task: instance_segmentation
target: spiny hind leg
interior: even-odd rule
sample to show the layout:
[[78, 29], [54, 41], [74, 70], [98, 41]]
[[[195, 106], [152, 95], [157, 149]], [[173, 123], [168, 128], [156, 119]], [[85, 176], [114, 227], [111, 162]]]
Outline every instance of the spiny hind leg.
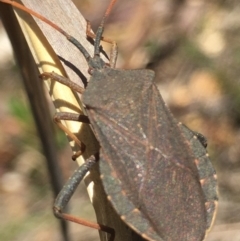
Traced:
[[[79, 224], [109, 233], [110, 235], [110, 240], [114, 240], [114, 230], [107, 226], [92, 222], [86, 220], [63, 212], [64, 210], [75, 191], [79, 184], [83, 179], [86, 174], [99, 159], [99, 155], [97, 154], [89, 157], [82, 165], [78, 167], [59, 193], [54, 203], [53, 209], [54, 215], [58, 218], [73, 222]], [[77, 153], [72, 158], [75, 159], [85, 150], [85, 145], [78, 139], [76, 135], [71, 132], [68, 128], [61, 123], [61, 120], [67, 120], [76, 121], [89, 124], [89, 120], [87, 116], [79, 114], [66, 112], [60, 112], [55, 114], [54, 120], [57, 124], [64, 132], [68, 134], [69, 137], [75, 141], [77, 145], [81, 147], [81, 151]], [[84, 89], [63, 76], [58, 75], [54, 73], [44, 73], [40, 76], [43, 78], [49, 78], [53, 80], [57, 81], [67, 86], [76, 92], [83, 93]]]
[[81, 218], [65, 213], [63, 211], [66, 206], [74, 193], [79, 184], [83, 179], [86, 174], [98, 160], [100, 156], [96, 155], [92, 155], [86, 160], [84, 164], [77, 168], [73, 174], [69, 179], [62, 189], [58, 195], [56, 199], [53, 207], [54, 215], [58, 218], [73, 222], [79, 224], [99, 230], [109, 233], [111, 236], [110, 240], [113, 240], [114, 234], [114, 230], [111, 228], [97, 223], [91, 222]]

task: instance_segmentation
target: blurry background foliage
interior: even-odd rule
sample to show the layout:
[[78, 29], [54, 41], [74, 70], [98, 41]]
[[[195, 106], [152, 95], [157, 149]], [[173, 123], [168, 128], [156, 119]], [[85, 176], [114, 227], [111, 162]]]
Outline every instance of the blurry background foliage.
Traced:
[[[177, 118], [191, 128], [205, 135], [208, 140], [208, 151], [218, 174], [220, 199], [218, 213], [214, 228], [207, 238], [208, 241], [233, 241], [240, 240], [240, 147], [240, 34], [240, 2], [236, 0], [133, 0], [120, 0], [117, 4], [107, 22], [104, 35], [117, 41], [119, 48], [118, 68], [152, 68], [156, 73], [156, 81], [163, 97]], [[41, 152], [41, 148], [21, 82], [18, 70], [13, 58], [7, 38], [2, 27], [0, 33], [1, 62], [0, 67], [0, 179], [0, 237], [4, 240], [60, 240], [57, 222], [51, 212], [52, 196], [46, 169]], [[75, 1], [85, 18], [90, 20], [95, 31], [109, 0]], [[56, 134], [59, 145], [59, 160], [66, 178], [77, 165], [71, 162], [71, 153], [64, 135], [56, 129]], [[86, 217], [90, 220], [94, 218], [82, 186], [72, 204], [72, 212]], [[75, 225], [71, 225], [71, 231], [75, 240], [98, 240], [97, 232]], [[110, 46], [103, 44], [107, 52]], [[55, 113], [53, 108], [50, 104], [52, 113]]]

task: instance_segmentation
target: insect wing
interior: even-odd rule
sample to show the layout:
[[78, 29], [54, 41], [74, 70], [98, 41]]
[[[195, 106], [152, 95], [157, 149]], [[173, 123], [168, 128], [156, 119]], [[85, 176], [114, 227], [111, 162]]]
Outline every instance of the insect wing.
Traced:
[[208, 155], [206, 151], [207, 141], [205, 137], [199, 133], [195, 133], [188, 128], [182, 124], [181, 128], [184, 134], [189, 141], [192, 149], [193, 149], [195, 157], [197, 158], [197, 166], [199, 174], [199, 176], [204, 194], [206, 202], [205, 204], [207, 217], [207, 228], [210, 229], [210, 228], [213, 223], [215, 217], [217, 206], [218, 197], [217, 186], [217, 179], [216, 172], [213, 167]]
[[[206, 225], [205, 198], [199, 180], [198, 172], [190, 145], [186, 140], [177, 123], [163, 101], [156, 87], [152, 82], [153, 78], [153, 72], [149, 70], [119, 70], [107, 68], [101, 72], [95, 72], [83, 96], [83, 101], [86, 106], [89, 117], [95, 133], [101, 144], [100, 163], [101, 173], [106, 177], [103, 181], [106, 193], [110, 196], [112, 204], [128, 225], [141, 234], [145, 234], [150, 240], [202, 240], [205, 234]], [[159, 238], [154, 237], [156, 232]], [[144, 224], [143, 219], [147, 222]]]

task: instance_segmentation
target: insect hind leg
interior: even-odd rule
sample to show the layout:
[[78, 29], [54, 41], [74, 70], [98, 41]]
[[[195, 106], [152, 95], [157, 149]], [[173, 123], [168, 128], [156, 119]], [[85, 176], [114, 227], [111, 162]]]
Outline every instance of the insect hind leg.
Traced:
[[86, 160], [84, 164], [77, 168], [74, 173], [69, 179], [60, 192], [57, 197], [54, 204], [53, 209], [54, 215], [58, 218], [73, 222], [79, 224], [99, 230], [106, 232], [111, 234], [110, 240], [113, 240], [114, 234], [114, 230], [111, 228], [97, 223], [91, 222], [81, 218], [65, 213], [63, 211], [66, 206], [74, 193], [79, 184], [83, 179], [86, 174], [94, 165], [98, 160], [99, 159], [98, 155], [92, 155]]

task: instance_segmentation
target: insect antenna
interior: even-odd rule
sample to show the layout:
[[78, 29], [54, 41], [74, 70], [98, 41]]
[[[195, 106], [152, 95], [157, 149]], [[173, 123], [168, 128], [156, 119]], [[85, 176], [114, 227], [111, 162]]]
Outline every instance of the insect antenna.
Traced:
[[[12, 6], [22, 10], [36, 17], [42, 21], [53, 27], [56, 30], [66, 37], [68, 41], [70, 41], [74, 46], [78, 48], [85, 58], [88, 63], [91, 58], [91, 57], [87, 51], [79, 41], [72, 36], [70, 35], [57, 25], [43, 16], [36, 12], [16, 2], [9, 0], [2, 0], [0, 1], [11, 5], [13, 5]], [[97, 31], [95, 40], [94, 49], [94, 55], [98, 55], [100, 54], [99, 45], [100, 47], [100, 42], [102, 38], [102, 33], [103, 35], [105, 21], [108, 16], [110, 13], [114, 4], [115, 4], [116, 0], [112, 0], [109, 5], [104, 15], [100, 25]]]
[[103, 17], [100, 25], [97, 30], [95, 39], [94, 50], [94, 56], [99, 55], [100, 55], [100, 48], [99, 48], [103, 33], [104, 29], [105, 21], [106, 19], [109, 15], [116, 1], [117, 0], [112, 0], [109, 5]]

